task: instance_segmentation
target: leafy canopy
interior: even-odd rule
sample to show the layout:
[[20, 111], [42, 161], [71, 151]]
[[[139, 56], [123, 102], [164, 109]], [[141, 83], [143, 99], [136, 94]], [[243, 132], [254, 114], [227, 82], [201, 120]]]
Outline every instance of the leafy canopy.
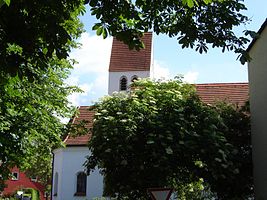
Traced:
[[18, 73], [19, 77], [26, 76], [29, 78], [38, 78], [38, 72], [34, 71], [37, 68], [45, 71], [48, 68], [50, 60], [55, 54], [59, 59], [66, 59], [72, 47], [78, 47], [74, 39], [77, 39], [83, 30], [78, 15], [84, 13], [85, 9], [83, 4], [83, 0], [55, 1], [34, 1], [36, 0], [27, 1], [21, 0], [11, 1], [10, 6], [4, 5], [1, 7], [0, 16], [0, 70], [15, 77]]
[[[205, 187], [222, 199], [229, 199], [242, 196], [252, 192], [247, 186], [251, 186], [250, 171], [242, 172], [247, 166], [251, 167], [251, 152], [249, 140], [249, 123], [248, 116], [230, 106], [211, 106], [204, 103], [200, 100], [193, 85], [184, 84], [179, 79], [167, 82], [144, 80], [134, 82], [132, 86], [134, 89], [129, 93], [119, 93], [103, 98], [94, 108], [96, 112], [93, 128], [93, 136], [89, 143], [89, 148], [92, 153], [88, 158], [86, 165], [89, 172], [96, 167], [100, 168], [105, 178], [105, 195], [120, 197], [127, 197], [131, 199], [147, 199], [146, 189], [152, 187], [176, 187], [178, 192], [182, 185], [187, 186], [192, 183], [203, 190]], [[244, 185], [239, 183], [240, 187], [236, 186], [236, 180], [243, 180]], [[246, 176], [241, 179], [236, 178]]]
[[246, 8], [242, 0], [226, 0], [222, 1], [218, 0], [179, 0], [181, 1], [173, 0], [166, 1], [158, 0], [151, 1], [141, 0], [132, 1], [126, 0], [117, 0], [113, 1], [105, 0], [92, 0], [88, 2], [91, 7], [91, 14], [95, 16], [99, 21], [93, 27], [97, 35], [102, 35], [104, 39], [109, 34], [126, 43], [132, 48], [138, 49], [143, 47], [140, 37], [142, 33], [150, 30], [158, 34], [165, 34], [171, 37], [175, 37], [182, 48], [193, 48], [200, 53], [207, 52], [209, 47], [214, 47], [221, 48], [223, 52], [227, 50], [233, 51], [239, 54], [240, 61], [243, 63], [249, 58], [245, 50], [245, 44], [249, 42], [247, 35], [255, 36], [255, 32], [251, 31], [245, 31], [245, 35], [239, 37], [233, 32], [233, 28], [245, 23], [249, 21], [248, 17], [244, 16], [242, 13]]
[[0, 165], [1, 183], [9, 177], [11, 167], [17, 166], [36, 176], [42, 177], [42, 182], [46, 184], [51, 180], [51, 175], [52, 149], [62, 146], [62, 136], [67, 130], [67, 126], [60, 121], [60, 118], [71, 118], [74, 113], [74, 109], [70, 104], [67, 98], [70, 93], [81, 91], [76, 87], [66, 85], [65, 81], [72, 69], [73, 61], [67, 58], [71, 48], [77, 47], [75, 39], [79, 37], [83, 28], [78, 16], [85, 11], [83, 0], [57, 1], [37, 1], [33, 0], [27, 1], [22, 0], [10, 1], [5, 0], [0, 9], [0, 125]]

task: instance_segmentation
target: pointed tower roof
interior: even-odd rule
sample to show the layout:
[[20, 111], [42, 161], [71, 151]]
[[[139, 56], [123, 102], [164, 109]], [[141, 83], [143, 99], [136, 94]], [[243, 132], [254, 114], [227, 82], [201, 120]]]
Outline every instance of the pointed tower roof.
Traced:
[[141, 49], [140, 51], [134, 50], [130, 50], [128, 46], [122, 42], [117, 40], [114, 37], [112, 48], [110, 61], [109, 70], [111, 72], [115, 72], [136, 71], [150, 71], [151, 61], [152, 38], [152, 32], [149, 32], [144, 34], [142, 40], [145, 45], [145, 49]]

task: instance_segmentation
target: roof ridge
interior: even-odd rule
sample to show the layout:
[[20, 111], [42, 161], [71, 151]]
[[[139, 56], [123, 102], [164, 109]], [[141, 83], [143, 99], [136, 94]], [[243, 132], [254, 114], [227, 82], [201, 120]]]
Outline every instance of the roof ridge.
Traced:
[[203, 83], [193, 84], [197, 86], [210, 85], [248, 85], [248, 82], [242, 82], [230, 83], [225, 82], [221, 83]]

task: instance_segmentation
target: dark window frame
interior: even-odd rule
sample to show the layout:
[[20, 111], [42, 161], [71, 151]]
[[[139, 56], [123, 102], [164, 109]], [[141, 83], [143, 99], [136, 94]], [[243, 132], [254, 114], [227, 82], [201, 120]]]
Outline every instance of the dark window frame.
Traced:
[[87, 182], [87, 176], [85, 172], [78, 172], [76, 175], [76, 193], [73, 195], [78, 196], [86, 196]]
[[120, 91], [126, 91], [127, 89], [127, 83], [128, 81], [126, 76], [122, 76], [120, 79], [120, 83], [119, 81], [120, 85], [119, 83], [120, 89], [119, 87]]
[[53, 196], [57, 196], [58, 190], [58, 172], [56, 172], [55, 175], [54, 185], [53, 192]]
[[135, 82], [134, 81], [138, 80], [138, 76], [137, 75], [133, 75], [131, 78], [131, 82]]
[[[15, 181], [19, 180], [19, 172], [15, 171], [16, 172], [12, 172], [12, 175], [11, 180]], [[16, 175], [15, 176], [15, 174], [16, 174]]]

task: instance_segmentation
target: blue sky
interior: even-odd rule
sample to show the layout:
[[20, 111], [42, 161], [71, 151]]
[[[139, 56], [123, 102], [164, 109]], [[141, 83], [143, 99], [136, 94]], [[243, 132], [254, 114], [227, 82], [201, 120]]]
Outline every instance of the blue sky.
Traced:
[[[248, 82], [246, 65], [242, 65], [236, 60], [237, 55], [231, 52], [222, 53], [220, 49], [209, 49], [208, 54], [200, 54], [192, 49], [182, 49], [178, 44], [176, 38], [169, 38], [163, 34], [158, 36], [154, 34], [153, 36], [155, 77], [159, 78], [163, 76], [168, 79], [173, 77], [178, 74], [183, 74], [188, 82], [194, 83], [239, 82]], [[108, 38], [104, 40], [100, 37], [96, 36], [95, 32], [91, 32], [91, 28], [96, 21], [88, 12], [84, 16], [80, 17], [85, 25], [86, 33], [84, 33], [79, 41], [82, 45], [81, 48], [73, 51], [70, 56], [80, 62], [75, 67], [70, 77], [67, 82], [71, 84], [79, 85], [84, 91], [84, 93], [71, 95], [69, 99], [75, 105], [90, 105], [102, 96], [107, 94], [108, 78], [108, 69], [112, 38]], [[265, 20], [267, 16], [266, 8], [267, 4], [267, 0], [245, 0], [244, 3], [248, 9], [244, 14], [251, 18], [252, 21], [244, 27], [239, 27], [236, 31], [248, 29], [257, 31]]]

